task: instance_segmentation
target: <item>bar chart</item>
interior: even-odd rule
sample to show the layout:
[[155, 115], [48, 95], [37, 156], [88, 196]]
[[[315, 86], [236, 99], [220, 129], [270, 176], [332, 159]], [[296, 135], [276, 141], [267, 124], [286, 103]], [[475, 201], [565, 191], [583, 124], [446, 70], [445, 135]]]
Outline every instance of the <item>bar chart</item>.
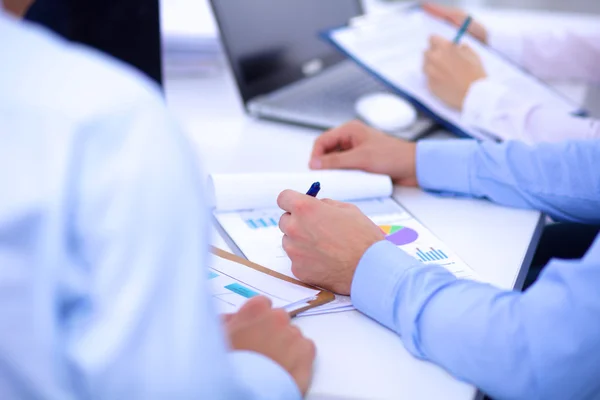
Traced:
[[449, 257], [441, 250], [432, 247], [428, 250], [424, 251], [417, 247], [417, 255], [421, 261], [426, 262], [430, 262], [447, 260]]
[[276, 218], [272, 217], [263, 217], [261, 218], [250, 218], [245, 220], [246, 225], [250, 228], [253, 229], [259, 229], [263, 228], [276, 227], [278, 226], [278, 222]]

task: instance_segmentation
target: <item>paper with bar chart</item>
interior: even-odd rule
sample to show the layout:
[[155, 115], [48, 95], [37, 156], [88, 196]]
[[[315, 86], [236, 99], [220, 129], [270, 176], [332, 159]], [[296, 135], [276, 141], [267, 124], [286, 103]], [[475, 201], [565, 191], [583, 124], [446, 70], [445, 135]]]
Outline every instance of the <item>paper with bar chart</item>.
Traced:
[[[388, 240], [424, 264], [437, 264], [443, 266], [460, 278], [477, 279], [476, 274], [447, 246], [399, 205], [391, 196], [391, 180], [385, 186], [378, 175], [375, 179], [378, 184], [372, 184], [366, 200], [354, 200], [336, 196], [336, 186], [329, 187], [331, 198], [348, 201], [360, 208], [362, 212], [378, 224], [386, 235]], [[225, 208], [217, 205], [214, 215], [222, 230], [237, 247], [240, 253], [248, 259], [287, 276], [294, 277], [291, 268], [291, 261], [281, 246], [283, 235], [278, 226], [283, 210], [274, 207], [256, 208], [245, 208], [236, 203], [240, 210], [231, 209], [234, 205], [230, 199]], [[352, 310], [353, 306], [349, 297], [337, 295], [335, 301], [301, 314], [305, 315]], [[344, 186], [345, 181], [354, 181], [355, 177], [351, 171], [348, 175], [339, 173], [330, 185]], [[254, 194], [256, 198], [252, 204], [261, 204], [262, 199]], [[234, 190], [226, 187], [221, 189], [224, 194]], [[319, 180], [314, 174], [305, 181]], [[229, 176], [227, 181], [234, 183], [236, 177]], [[261, 181], [260, 177], [254, 177], [254, 182]], [[270, 180], [267, 175], [263, 180]], [[235, 200], [242, 203], [242, 198]], [[264, 205], [269, 202], [265, 198]], [[363, 174], [360, 179], [366, 179]]]
[[318, 295], [318, 291], [276, 278], [232, 261], [213, 256], [211, 260], [208, 278], [212, 297], [219, 313], [234, 313], [250, 299], [259, 295], [268, 297], [272, 302], [274, 307], [290, 310], [313, 299]]

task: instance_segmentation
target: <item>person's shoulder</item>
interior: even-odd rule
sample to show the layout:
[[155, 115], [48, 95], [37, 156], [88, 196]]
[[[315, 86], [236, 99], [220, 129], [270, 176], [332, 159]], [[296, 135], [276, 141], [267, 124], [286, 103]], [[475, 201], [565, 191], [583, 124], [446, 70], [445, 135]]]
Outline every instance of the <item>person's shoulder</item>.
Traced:
[[18, 107], [41, 110], [67, 116], [73, 119], [84, 119], [113, 112], [119, 112], [145, 103], [153, 105], [164, 102], [159, 89], [155, 83], [134, 68], [93, 49], [71, 43], [43, 28], [27, 23], [4, 21], [5, 40], [0, 38], [0, 49], [10, 54], [6, 67], [0, 80], [0, 85], [4, 90], [5, 98]]

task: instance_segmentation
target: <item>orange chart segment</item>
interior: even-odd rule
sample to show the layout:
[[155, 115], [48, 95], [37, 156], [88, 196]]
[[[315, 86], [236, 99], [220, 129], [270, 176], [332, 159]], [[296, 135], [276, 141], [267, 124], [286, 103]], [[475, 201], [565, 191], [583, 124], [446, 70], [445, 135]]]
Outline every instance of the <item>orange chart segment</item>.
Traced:
[[418, 233], [412, 229], [405, 227], [397, 225], [384, 225], [380, 227], [386, 235], [386, 239], [397, 246], [401, 246], [409, 244], [415, 242], [418, 238]]

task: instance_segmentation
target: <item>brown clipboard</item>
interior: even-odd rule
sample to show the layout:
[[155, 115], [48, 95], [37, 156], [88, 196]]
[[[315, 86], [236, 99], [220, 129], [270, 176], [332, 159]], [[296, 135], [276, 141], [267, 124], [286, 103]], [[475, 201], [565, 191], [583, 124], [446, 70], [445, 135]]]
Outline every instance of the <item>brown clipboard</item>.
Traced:
[[309, 302], [307, 306], [296, 309], [289, 312], [290, 317], [294, 317], [303, 312], [328, 303], [335, 299], [335, 295], [331, 292], [320, 289], [306, 284], [300, 281], [287, 276], [255, 263], [249, 261], [243, 258], [230, 253], [215, 247], [211, 247], [211, 253], [218, 257], [240, 264], [266, 274], [285, 281], [307, 288], [318, 290], [321, 292], [317, 295], [317, 298]]

